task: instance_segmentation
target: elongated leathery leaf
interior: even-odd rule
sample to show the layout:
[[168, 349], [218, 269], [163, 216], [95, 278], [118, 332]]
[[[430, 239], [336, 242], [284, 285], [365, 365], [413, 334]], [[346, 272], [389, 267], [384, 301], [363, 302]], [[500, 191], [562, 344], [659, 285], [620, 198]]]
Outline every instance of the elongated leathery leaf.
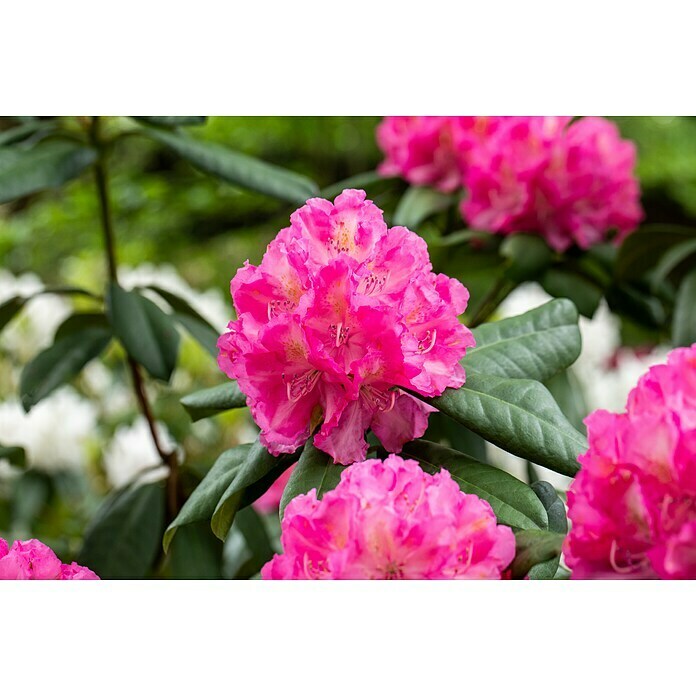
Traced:
[[236, 382], [229, 382], [224, 384], [192, 393], [182, 398], [181, 402], [191, 418], [194, 422], [229, 410], [246, 407], [246, 397], [240, 390]]
[[586, 439], [572, 427], [546, 388], [539, 382], [524, 379], [511, 379], [469, 372], [466, 383], [459, 389], [446, 389], [442, 396], [428, 400], [437, 408], [494, 444], [516, 455], [566, 475], [572, 476], [578, 471], [577, 456], [587, 449]]
[[503, 377], [543, 381], [571, 365], [578, 358], [581, 348], [581, 338], [578, 326], [578, 313], [573, 303], [565, 299], [556, 299], [516, 317], [481, 325], [473, 331], [477, 345], [469, 349], [461, 364], [468, 370]]

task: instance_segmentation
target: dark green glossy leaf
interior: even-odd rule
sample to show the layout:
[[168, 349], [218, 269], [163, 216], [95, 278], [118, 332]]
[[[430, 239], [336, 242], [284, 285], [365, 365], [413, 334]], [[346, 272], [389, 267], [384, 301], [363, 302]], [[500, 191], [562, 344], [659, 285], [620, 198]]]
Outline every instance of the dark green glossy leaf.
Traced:
[[97, 357], [107, 346], [111, 339], [111, 333], [108, 327], [89, 326], [80, 330], [66, 331], [54, 344], [37, 355], [23, 368], [20, 381], [20, 392], [22, 405], [27, 412], [58, 387], [68, 382], [76, 376], [88, 362]]
[[422, 439], [429, 441], [439, 443], [463, 453], [479, 461], [486, 462], [486, 444], [485, 440], [440, 411], [429, 414], [428, 427]]
[[661, 225], [645, 225], [625, 239], [621, 246], [616, 260], [615, 273], [618, 280], [635, 280], [642, 277], [659, 262], [664, 253], [670, 248], [696, 237], [696, 228]]
[[108, 288], [107, 303], [107, 310], [114, 333], [122, 343], [128, 354], [154, 377], [165, 381], [169, 380], [176, 364], [180, 339], [172, 319], [151, 301], [134, 291], [127, 291], [112, 282]]
[[584, 396], [582, 387], [574, 373], [570, 370], [563, 370], [545, 381], [545, 385], [570, 423], [581, 433], [585, 434], [585, 426], [583, 421], [589, 411]]
[[546, 510], [530, 487], [509, 474], [497, 468], [477, 461], [459, 452], [440, 445], [422, 440], [416, 440], [404, 445], [403, 456], [407, 456], [418, 460], [426, 472], [433, 474], [442, 469], [446, 469], [464, 492], [477, 495], [489, 502], [500, 523], [520, 529], [533, 529], [546, 528], [548, 524]]
[[65, 338], [75, 333], [79, 333], [88, 330], [100, 330], [111, 335], [111, 328], [107, 317], [104, 313], [98, 312], [93, 313], [77, 313], [70, 316], [59, 326], [54, 337], [55, 342]]
[[182, 398], [181, 402], [191, 418], [193, 422], [233, 409], [241, 408], [246, 406], [246, 397], [240, 390], [236, 381], [231, 381], [224, 384], [192, 393]]
[[654, 291], [659, 291], [660, 287], [672, 276], [677, 276], [678, 281], [682, 279], [685, 272], [696, 266], [696, 246], [696, 235], [694, 238], [677, 245], [669, 248], [662, 256], [653, 273], [651, 279], [651, 286]]
[[540, 383], [532, 380], [512, 379], [469, 372], [465, 385], [457, 390], [447, 389], [442, 396], [428, 400], [437, 408], [494, 444], [518, 456], [572, 477], [578, 470], [577, 457], [588, 448], [585, 438], [572, 427], [546, 388]]
[[199, 169], [232, 184], [278, 198], [296, 204], [303, 204], [308, 199], [317, 195], [319, 190], [316, 184], [306, 177], [237, 152], [219, 144], [195, 139], [181, 133], [145, 127], [144, 130], [149, 136], [165, 145]]
[[307, 442], [302, 454], [285, 487], [281, 500], [279, 513], [281, 520], [287, 504], [294, 498], [316, 488], [318, 498], [322, 497], [326, 491], [333, 489], [339, 484], [341, 473], [346, 469], [342, 465], [334, 463], [329, 455], [315, 447], [312, 442]]
[[513, 579], [521, 579], [527, 576], [529, 572], [533, 567], [550, 560], [560, 555], [565, 535], [547, 530], [533, 530], [529, 529], [516, 532], [516, 555], [511, 567]]
[[271, 540], [263, 520], [251, 506], [238, 511], [235, 520], [234, 525], [244, 539], [247, 555], [235, 570], [235, 579], [247, 579], [259, 573], [264, 564], [272, 558], [274, 551]]
[[571, 299], [581, 314], [589, 318], [593, 316], [602, 298], [603, 292], [598, 286], [581, 276], [569, 271], [555, 268], [551, 268], [542, 276], [541, 283], [544, 290], [554, 297]]
[[2, 331], [7, 324], [22, 310], [27, 301], [26, 297], [14, 296], [0, 304], [0, 331]]
[[516, 234], [504, 239], [500, 247], [500, 253], [507, 261], [506, 275], [514, 281], [518, 283], [531, 280], [537, 280], [553, 261], [553, 253], [543, 238], [534, 235]]
[[157, 555], [165, 521], [165, 489], [160, 483], [140, 486], [134, 486], [112, 493], [105, 501], [87, 529], [82, 549], [78, 557], [78, 563], [87, 566], [103, 579], [140, 579], [145, 577], [151, 569]]
[[674, 309], [672, 329], [672, 338], [675, 346], [689, 346], [696, 342], [696, 270], [692, 270], [683, 280], [678, 290]]
[[182, 527], [172, 542], [168, 555], [168, 577], [175, 579], [201, 579], [216, 580], [221, 578], [223, 543], [213, 535], [207, 522], [199, 522]]
[[572, 364], [580, 354], [581, 338], [578, 326], [578, 314], [573, 304], [566, 299], [558, 299], [516, 317], [481, 325], [473, 331], [477, 346], [468, 349], [465, 357], [460, 363], [468, 370], [503, 377], [532, 379], [543, 381]]
[[209, 522], [220, 499], [229, 486], [241, 466], [246, 461], [251, 445], [241, 445], [222, 453], [210, 470], [193, 492], [181, 509], [175, 520], [171, 522], [163, 537], [163, 548], [167, 551], [177, 531], [182, 527], [200, 522]]
[[6, 460], [11, 464], [18, 467], [23, 468], [26, 466], [26, 454], [24, 449], [20, 446], [8, 445], [4, 445], [0, 444], [0, 460]]
[[133, 118], [139, 121], [152, 125], [166, 127], [171, 127], [188, 126], [201, 125], [205, 124], [207, 120], [207, 116], [134, 116]]
[[[568, 523], [564, 504], [551, 484], [545, 481], [536, 481], [531, 487], [547, 511], [548, 519], [548, 530], [565, 535], [568, 530]], [[532, 567], [528, 574], [531, 580], [549, 580], [555, 578], [559, 565], [560, 555]]]
[[202, 347], [214, 357], [218, 356], [217, 341], [220, 335], [186, 300], [158, 286], [149, 286], [149, 288], [157, 293], [167, 302], [174, 312], [174, 319], [183, 326]]
[[652, 328], [660, 328], [665, 320], [665, 311], [657, 298], [649, 296], [646, 292], [627, 285], [614, 285], [607, 290], [606, 299], [611, 310], [618, 314], [627, 316], [639, 324]]
[[454, 201], [453, 197], [425, 187], [410, 187], [401, 199], [393, 216], [393, 225], [404, 226], [415, 231], [421, 222], [431, 216], [448, 208]]
[[[237, 510], [255, 501], [288, 466], [296, 460], [291, 454], [276, 458], [268, 452], [258, 440], [251, 447], [246, 458], [228, 487], [222, 495], [214, 511], [211, 521], [211, 528], [217, 537], [224, 540], [234, 520]], [[255, 484], [261, 484], [253, 494], [245, 496], [253, 488]]]
[[0, 149], [0, 204], [43, 190], [58, 187], [80, 174], [96, 160], [96, 152], [90, 148], [72, 142], [62, 141], [43, 141], [30, 149], [23, 149], [16, 147]]

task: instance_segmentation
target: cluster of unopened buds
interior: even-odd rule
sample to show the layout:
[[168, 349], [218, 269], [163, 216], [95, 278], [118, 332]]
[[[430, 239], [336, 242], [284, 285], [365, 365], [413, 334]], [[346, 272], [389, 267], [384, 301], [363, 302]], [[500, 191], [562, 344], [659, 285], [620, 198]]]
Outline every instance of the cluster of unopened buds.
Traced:
[[429, 185], [447, 193], [462, 188], [466, 192], [460, 208], [463, 218], [474, 229], [504, 234], [523, 232], [542, 235], [555, 250], [562, 251], [575, 244], [584, 249], [604, 240], [614, 231], [618, 241], [635, 229], [642, 218], [639, 183], [634, 174], [636, 156], [633, 142], [622, 140], [615, 124], [603, 118], [587, 117], [573, 121], [567, 117], [420, 117], [386, 117], [377, 129], [377, 140], [386, 156], [379, 170], [386, 176], [401, 176], [414, 185]]

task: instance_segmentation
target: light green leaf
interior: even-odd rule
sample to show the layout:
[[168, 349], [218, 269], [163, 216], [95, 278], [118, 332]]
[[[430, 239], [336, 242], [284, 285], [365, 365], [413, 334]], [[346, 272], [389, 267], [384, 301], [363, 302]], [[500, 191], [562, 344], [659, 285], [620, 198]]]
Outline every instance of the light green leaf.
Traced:
[[401, 199], [393, 216], [393, 225], [404, 226], [412, 230], [416, 229], [419, 224], [431, 216], [448, 208], [454, 201], [453, 197], [425, 187], [410, 187]]
[[303, 452], [286, 485], [280, 503], [279, 515], [282, 519], [287, 504], [294, 498], [316, 488], [318, 498], [322, 497], [326, 491], [331, 490], [338, 485], [342, 472], [346, 469], [342, 465], [334, 463], [329, 455], [315, 447], [312, 442], [307, 442], [305, 446]]
[[306, 177], [240, 153], [219, 144], [191, 138], [183, 133], [144, 127], [146, 134], [169, 148], [199, 169], [234, 185], [269, 195], [296, 204], [304, 204], [308, 199], [318, 195], [319, 190], [316, 184]]
[[82, 549], [78, 557], [78, 563], [87, 566], [103, 579], [140, 579], [146, 576], [156, 558], [164, 525], [165, 505], [165, 489], [160, 483], [139, 486], [135, 485], [111, 494], [105, 501], [87, 529]]
[[563, 299], [558, 299], [518, 316], [478, 326], [473, 332], [476, 342], [476, 347], [467, 349], [467, 353], [461, 364], [467, 370], [503, 377], [532, 379], [543, 381], [572, 364], [580, 354], [581, 338], [578, 326], [578, 313], [571, 301]]
[[167, 551], [178, 529], [182, 527], [204, 521], [209, 522], [220, 499], [229, 486], [241, 466], [245, 461], [249, 453], [250, 445], [242, 445], [223, 452], [209, 471], [184, 504], [177, 516], [171, 523], [165, 532], [163, 540], [163, 548]]
[[0, 204], [43, 190], [58, 187], [80, 174], [96, 160], [96, 152], [90, 148], [72, 142], [51, 140], [41, 142], [29, 149], [10, 147], [0, 149]]
[[120, 340], [130, 357], [140, 364], [154, 377], [165, 381], [169, 380], [176, 364], [180, 338], [171, 318], [152, 302], [133, 291], [126, 291], [115, 283], [111, 283], [108, 290], [107, 301], [107, 312], [115, 335]]
[[529, 460], [565, 475], [573, 476], [579, 469], [576, 457], [587, 449], [586, 439], [572, 427], [546, 388], [540, 383], [532, 380], [510, 379], [469, 372], [466, 383], [459, 389], [446, 389], [442, 396], [428, 400], [437, 408], [494, 444], [518, 456]]
[[443, 469], [447, 470], [455, 481], [465, 493], [474, 494], [489, 502], [495, 513], [499, 523], [521, 529], [543, 529], [549, 525], [546, 510], [531, 488], [521, 481], [500, 469], [477, 461], [459, 452], [440, 445], [422, 440], [414, 440], [403, 447], [403, 456], [417, 459], [426, 472], [433, 474]]
[[224, 384], [192, 393], [182, 398], [181, 402], [191, 418], [193, 422], [233, 409], [241, 408], [246, 406], [246, 397], [240, 390], [236, 381], [231, 381]]
[[23, 369], [20, 380], [20, 392], [22, 405], [27, 412], [57, 388], [73, 379], [83, 368], [86, 364], [103, 352], [112, 338], [108, 327], [88, 326], [80, 330], [76, 329], [70, 332], [65, 331], [56, 342], [33, 358]]

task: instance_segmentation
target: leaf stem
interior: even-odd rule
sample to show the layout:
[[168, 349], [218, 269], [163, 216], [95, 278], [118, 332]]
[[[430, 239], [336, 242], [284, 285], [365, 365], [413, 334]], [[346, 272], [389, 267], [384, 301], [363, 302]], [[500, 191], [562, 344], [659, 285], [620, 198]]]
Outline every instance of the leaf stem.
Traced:
[[[110, 201], [108, 193], [108, 171], [106, 161], [106, 144], [101, 135], [100, 118], [96, 115], [91, 121], [89, 132], [91, 142], [97, 151], [97, 159], [94, 166], [94, 170], [109, 278], [113, 283], [118, 283], [117, 262], [114, 231]], [[167, 452], [161, 442], [155, 426], [155, 421], [145, 388], [144, 380], [139, 366], [133, 358], [128, 356], [128, 362], [136, 398], [143, 416], [146, 421], [155, 447], [161, 460], [169, 469], [167, 484], [167, 503], [169, 516], [172, 520], [178, 512], [178, 463], [176, 452]]]

